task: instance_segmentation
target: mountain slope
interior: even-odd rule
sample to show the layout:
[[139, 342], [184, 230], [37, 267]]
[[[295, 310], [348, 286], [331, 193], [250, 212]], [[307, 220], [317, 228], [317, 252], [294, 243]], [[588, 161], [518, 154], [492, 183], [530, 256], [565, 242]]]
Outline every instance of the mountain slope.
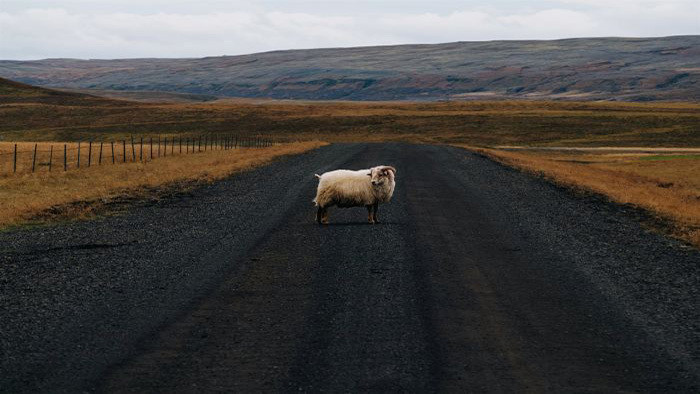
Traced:
[[104, 105], [119, 105], [121, 102], [86, 94], [74, 92], [68, 92], [44, 88], [10, 80], [4, 78], [0, 78], [0, 104], [35, 103], [55, 105], [83, 105], [87, 106]]
[[238, 56], [209, 57], [198, 59], [135, 59], [101, 60], [51, 59], [35, 61], [0, 61], [0, 76], [38, 85], [69, 88], [175, 92], [225, 96], [306, 99], [388, 100], [395, 99], [434, 100], [438, 99], [487, 97], [643, 100], [697, 100], [700, 96], [700, 36], [675, 36], [660, 38], [590, 38], [544, 41], [514, 41], [462, 42], [443, 44], [320, 49], [281, 51]]

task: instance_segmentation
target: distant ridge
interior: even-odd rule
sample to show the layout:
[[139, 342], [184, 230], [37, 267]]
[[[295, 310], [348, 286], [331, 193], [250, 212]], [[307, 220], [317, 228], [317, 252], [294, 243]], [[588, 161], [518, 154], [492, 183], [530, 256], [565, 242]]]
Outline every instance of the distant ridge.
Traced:
[[499, 98], [524, 99], [650, 101], [661, 100], [700, 101], [700, 35], [654, 38], [587, 38], [541, 41], [499, 41], [277, 51], [239, 56], [208, 57], [199, 59], [125, 59], [103, 60], [50, 59], [34, 61], [0, 61], [0, 76], [40, 86], [119, 91], [169, 92], [210, 96], [312, 100], [427, 100]]

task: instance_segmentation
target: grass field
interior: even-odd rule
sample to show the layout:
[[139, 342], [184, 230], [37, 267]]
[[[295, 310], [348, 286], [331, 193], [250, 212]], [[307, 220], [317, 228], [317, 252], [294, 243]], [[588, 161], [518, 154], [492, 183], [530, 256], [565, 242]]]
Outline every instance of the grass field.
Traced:
[[20, 224], [32, 219], [74, 218], [90, 215], [113, 203], [125, 200], [157, 198], [163, 194], [224, 177], [232, 173], [261, 165], [281, 156], [300, 153], [322, 146], [320, 142], [308, 141], [263, 148], [253, 148], [222, 151], [210, 151], [203, 153], [162, 157], [155, 161], [142, 163], [138, 162], [111, 166], [94, 166], [74, 171], [27, 174], [0, 177], [0, 227]]
[[672, 224], [670, 231], [673, 235], [686, 240], [700, 247], [700, 154], [660, 154], [650, 153], [568, 152], [535, 150], [527, 151], [512, 151], [468, 147], [506, 164], [531, 172], [544, 175], [558, 183], [602, 194], [619, 203], [634, 205], [652, 212]]
[[193, 133], [227, 133], [248, 136], [265, 135], [284, 140], [369, 141], [400, 140], [418, 142], [459, 143], [475, 146], [509, 145], [614, 146], [700, 146], [700, 103], [656, 103], [489, 101], [415, 103], [395, 102], [308, 102], [229, 100], [203, 103], [169, 104], [140, 103], [69, 95], [45, 94], [29, 91], [26, 95], [8, 94], [3, 96], [0, 88], [0, 139], [7, 141], [71, 141], [107, 138], [127, 139], [132, 135], [146, 135]]

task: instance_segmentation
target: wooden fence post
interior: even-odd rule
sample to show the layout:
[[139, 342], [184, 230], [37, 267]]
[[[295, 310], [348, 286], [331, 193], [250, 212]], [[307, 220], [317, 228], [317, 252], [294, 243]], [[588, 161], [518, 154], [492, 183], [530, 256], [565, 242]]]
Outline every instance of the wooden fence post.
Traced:
[[52, 163], [53, 149], [53, 145], [50, 145], [50, 149], [49, 166], [49, 172], [51, 172], [52, 168]]
[[123, 140], [123, 163], [126, 163], [126, 142], [127, 141]]
[[182, 137], [180, 134], [179, 139], [179, 153], [182, 154]]
[[13, 173], [16, 173], [17, 163], [17, 144], [14, 144], [14, 148], [13, 163]]
[[135, 151], [133, 135], [130, 135], [131, 144], [132, 150], [132, 162], [135, 162]]
[[35, 144], [33, 158], [32, 169], [32, 173], [35, 172], [35, 168], [37, 152], [37, 145], [39, 144]]
[[101, 141], [100, 144], [99, 156], [98, 161], [98, 165], [101, 165], [102, 160], [103, 146], [103, 141]]
[[63, 162], [64, 166], [64, 172], [67, 171], [67, 144], [64, 144], [64, 158]]
[[111, 149], [112, 164], [114, 165], [115, 163], [114, 144], [114, 141], [110, 141]]

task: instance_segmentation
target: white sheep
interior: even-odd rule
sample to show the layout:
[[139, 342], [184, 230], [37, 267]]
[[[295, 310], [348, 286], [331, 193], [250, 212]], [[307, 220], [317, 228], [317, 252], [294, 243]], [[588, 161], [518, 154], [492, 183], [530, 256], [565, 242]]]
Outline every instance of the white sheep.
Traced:
[[377, 166], [372, 168], [357, 171], [347, 170], [334, 170], [321, 175], [315, 174], [319, 181], [316, 197], [313, 201], [318, 208], [316, 218], [318, 224], [328, 224], [328, 208], [335, 205], [341, 208], [364, 206], [368, 209], [368, 220], [370, 224], [378, 223], [377, 212], [379, 203], [389, 202], [394, 192], [396, 168], [390, 166]]

